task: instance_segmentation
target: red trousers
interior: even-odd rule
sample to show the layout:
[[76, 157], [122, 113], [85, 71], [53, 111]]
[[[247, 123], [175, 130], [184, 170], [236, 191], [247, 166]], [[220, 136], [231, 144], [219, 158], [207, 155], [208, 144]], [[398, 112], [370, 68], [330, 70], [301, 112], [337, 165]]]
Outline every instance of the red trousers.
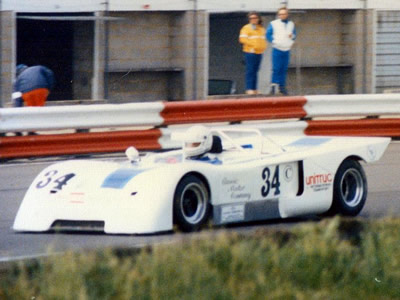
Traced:
[[49, 90], [45, 88], [39, 88], [23, 94], [22, 97], [24, 101], [26, 106], [44, 106], [46, 101], [49, 94]]

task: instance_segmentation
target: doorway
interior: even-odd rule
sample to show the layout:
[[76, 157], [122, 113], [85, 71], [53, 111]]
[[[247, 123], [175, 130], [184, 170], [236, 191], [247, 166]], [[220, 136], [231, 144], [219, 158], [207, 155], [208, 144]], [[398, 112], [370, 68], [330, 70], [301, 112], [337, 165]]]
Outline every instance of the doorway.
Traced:
[[54, 100], [73, 100], [73, 21], [56, 21], [48, 19], [49, 15], [46, 15], [47, 19], [41, 20], [39, 15], [26, 15], [18, 16], [17, 21], [17, 64], [25, 64], [29, 66], [36, 65], [43, 65], [49, 68], [54, 72], [55, 78], [55, 85], [48, 99], [49, 101]]

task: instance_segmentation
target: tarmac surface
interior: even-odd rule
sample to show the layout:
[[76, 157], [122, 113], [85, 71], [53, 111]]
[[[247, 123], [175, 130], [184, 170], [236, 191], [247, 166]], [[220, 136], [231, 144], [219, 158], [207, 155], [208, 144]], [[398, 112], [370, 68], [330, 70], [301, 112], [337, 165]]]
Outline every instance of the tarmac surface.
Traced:
[[[316, 217], [301, 218], [260, 222], [211, 228], [198, 233], [188, 234], [170, 232], [161, 234], [147, 235], [108, 235], [101, 233], [16, 233], [11, 228], [19, 206], [29, 185], [40, 171], [60, 158], [32, 159], [11, 160], [0, 165], [0, 263], [61, 253], [67, 250], [78, 250], [95, 249], [111, 247], [130, 248], [137, 248], [160, 243], [168, 243], [186, 239], [203, 237], [210, 238], [225, 231], [251, 232], [261, 228], [280, 228], [289, 229], [296, 225], [311, 221], [319, 221]], [[400, 217], [400, 142], [393, 141], [380, 161], [372, 164], [363, 165], [367, 175], [369, 189], [367, 202], [360, 215], [361, 218], [375, 219], [392, 216]], [[96, 156], [90, 158], [92, 159], [122, 160], [126, 159], [119, 154], [118, 155]]]

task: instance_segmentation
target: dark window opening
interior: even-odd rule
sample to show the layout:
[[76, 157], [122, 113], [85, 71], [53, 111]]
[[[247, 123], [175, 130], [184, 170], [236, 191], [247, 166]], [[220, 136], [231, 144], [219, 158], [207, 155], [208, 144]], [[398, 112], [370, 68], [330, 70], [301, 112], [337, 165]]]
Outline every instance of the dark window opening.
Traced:
[[[49, 101], [54, 100], [69, 100], [73, 99], [73, 52], [74, 30], [73, 21], [53, 20], [50, 17], [62, 17], [62, 15], [46, 14], [19, 14], [17, 21], [17, 64], [25, 64], [29, 66], [36, 65], [43, 65], [48, 67], [54, 72], [55, 78], [55, 85], [48, 99]], [[29, 19], [29, 17], [35, 17], [35, 19]]]

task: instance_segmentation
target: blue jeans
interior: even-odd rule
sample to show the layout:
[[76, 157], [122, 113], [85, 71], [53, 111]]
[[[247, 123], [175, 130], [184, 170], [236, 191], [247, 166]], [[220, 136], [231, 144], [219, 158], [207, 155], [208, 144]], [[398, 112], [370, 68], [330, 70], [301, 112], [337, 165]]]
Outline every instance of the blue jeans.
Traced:
[[272, 72], [272, 78], [271, 82], [274, 83], [278, 84], [280, 88], [280, 91], [284, 94], [286, 94], [286, 80], [289, 63], [290, 55], [290, 51], [283, 51], [273, 48], [272, 51], [272, 67], [273, 65]]
[[246, 53], [245, 52], [246, 72], [246, 90], [256, 90], [257, 88], [257, 76], [262, 59], [262, 54]]
[[24, 102], [22, 98], [15, 98], [17, 99], [13, 99], [13, 107], [22, 107], [24, 106]]

